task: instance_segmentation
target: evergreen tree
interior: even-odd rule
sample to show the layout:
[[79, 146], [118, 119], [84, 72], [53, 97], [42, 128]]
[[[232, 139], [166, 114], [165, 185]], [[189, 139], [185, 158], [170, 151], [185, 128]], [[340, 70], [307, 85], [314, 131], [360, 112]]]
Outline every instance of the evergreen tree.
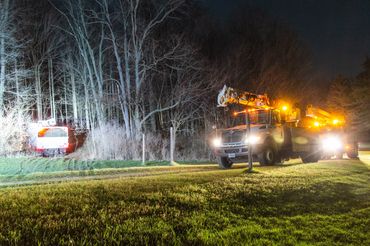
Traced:
[[352, 103], [351, 96], [352, 92], [351, 81], [341, 76], [339, 76], [331, 83], [327, 99], [327, 107], [329, 111], [334, 113], [339, 114], [347, 118], [350, 116], [349, 113], [351, 109], [351, 101]]
[[363, 64], [363, 70], [356, 78], [354, 83], [354, 87], [351, 94], [352, 99], [352, 103], [351, 105], [353, 109], [352, 114], [353, 123], [356, 127], [357, 132], [362, 133], [370, 131], [370, 89], [370, 59], [366, 58], [365, 62]]

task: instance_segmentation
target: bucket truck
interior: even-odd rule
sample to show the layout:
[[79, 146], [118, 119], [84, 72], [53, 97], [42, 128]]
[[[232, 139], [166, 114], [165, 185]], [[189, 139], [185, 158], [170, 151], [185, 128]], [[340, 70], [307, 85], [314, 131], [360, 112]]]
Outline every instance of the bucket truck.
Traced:
[[[233, 104], [241, 106], [243, 110], [238, 112], [234, 112], [231, 126], [224, 129], [217, 129], [211, 144], [215, 155], [221, 168], [230, 168], [234, 162], [243, 162], [248, 160], [248, 153], [251, 149], [253, 160], [258, 160], [261, 165], [272, 165], [276, 163], [280, 163], [291, 158], [296, 158], [300, 157], [304, 163], [317, 162], [322, 156], [323, 144], [331, 145], [324, 136], [322, 132], [323, 128], [317, 125], [320, 118], [318, 114], [324, 112], [318, 111], [313, 115], [314, 108], [308, 108], [306, 115], [302, 116], [299, 108], [291, 106], [280, 100], [270, 100], [267, 95], [260, 95], [245, 91], [238, 90], [225, 86], [220, 92], [217, 99], [218, 107], [227, 107]], [[246, 123], [249, 119], [249, 129]], [[331, 118], [327, 114], [325, 117]]]

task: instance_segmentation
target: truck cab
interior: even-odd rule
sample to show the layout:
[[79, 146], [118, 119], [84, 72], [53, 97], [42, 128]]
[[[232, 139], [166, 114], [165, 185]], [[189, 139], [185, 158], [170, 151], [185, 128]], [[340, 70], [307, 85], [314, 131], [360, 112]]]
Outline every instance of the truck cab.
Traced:
[[[281, 118], [281, 114], [279, 109], [269, 108], [264, 108], [262, 109], [250, 109], [244, 112], [235, 113], [230, 125], [226, 128], [217, 130], [216, 136], [213, 140], [212, 144], [214, 148], [214, 152], [218, 159], [221, 168], [226, 168], [231, 167], [232, 163], [237, 162], [243, 162], [248, 160], [248, 151], [252, 151], [253, 159], [258, 159], [261, 165], [271, 165], [278, 162], [281, 162], [281, 157], [279, 154], [284, 147], [285, 144], [288, 144], [285, 137], [284, 125]], [[250, 135], [247, 134], [247, 117], [249, 117], [250, 127]]]

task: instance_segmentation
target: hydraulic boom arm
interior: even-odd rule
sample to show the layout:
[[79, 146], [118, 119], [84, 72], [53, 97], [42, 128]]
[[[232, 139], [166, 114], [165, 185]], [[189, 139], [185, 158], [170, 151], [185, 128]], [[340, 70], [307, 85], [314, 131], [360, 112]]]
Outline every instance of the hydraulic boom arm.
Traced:
[[231, 104], [239, 104], [252, 107], [266, 107], [270, 105], [268, 96], [266, 95], [260, 95], [244, 91], [240, 91], [224, 85], [223, 89], [219, 92], [217, 100], [218, 104], [218, 107], [225, 107]]

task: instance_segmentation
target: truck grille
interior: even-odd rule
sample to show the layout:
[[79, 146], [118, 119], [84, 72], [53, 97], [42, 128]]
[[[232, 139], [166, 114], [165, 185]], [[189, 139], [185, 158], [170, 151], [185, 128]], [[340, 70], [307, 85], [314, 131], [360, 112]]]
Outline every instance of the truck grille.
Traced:
[[243, 138], [245, 134], [243, 131], [227, 131], [223, 133], [222, 138], [224, 143], [241, 142], [243, 141]]
[[226, 149], [224, 150], [226, 154], [233, 153], [239, 153], [239, 149]]

